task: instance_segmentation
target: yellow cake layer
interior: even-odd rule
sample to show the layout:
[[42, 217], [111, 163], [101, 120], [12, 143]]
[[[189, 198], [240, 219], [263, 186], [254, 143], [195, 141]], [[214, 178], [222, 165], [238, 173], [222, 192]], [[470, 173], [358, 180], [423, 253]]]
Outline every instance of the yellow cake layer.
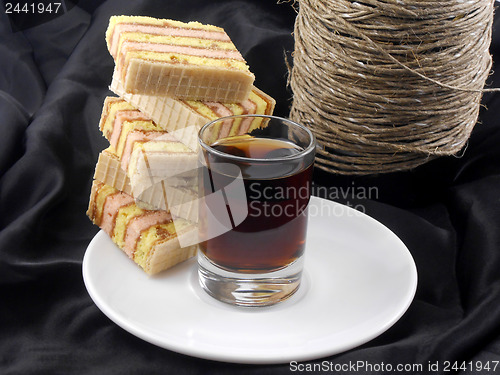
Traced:
[[[135, 263], [142, 267], [149, 274], [153, 274], [166, 269], [195, 255], [196, 253], [196, 245], [191, 245], [181, 249], [178, 239], [178, 233], [184, 235], [195, 231], [196, 227], [188, 221], [181, 219], [177, 219], [161, 223], [151, 225], [147, 228], [141, 231], [134, 250], [131, 255]], [[113, 233], [110, 237], [119, 248], [124, 251], [124, 240], [127, 228], [130, 224], [132, 219], [137, 218], [148, 213], [161, 212], [143, 210], [132, 203], [120, 207], [114, 219]], [[107, 198], [114, 194], [124, 194], [115, 189], [100, 182], [94, 180], [89, 205], [88, 214], [93, 223], [100, 226], [100, 221], [95, 221], [96, 213], [103, 212]]]
[[[256, 109], [252, 114], [271, 114], [274, 107], [274, 102], [270, 97], [262, 93], [261, 91], [254, 87], [250, 93], [248, 99], [249, 101], [255, 103]], [[187, 105], [203, 116], [207, 118], [208, 121], [212, 121], [223, 116], [216, 112], [204, 102], [198, 101], [182, 101]], [[222, 103], [229, 111], [231, 115], [238, 115], [245, 114], [245, 109], [241, 103]], [[236, 134], [241, 120], [239, 119], [234, 121], [231, 131], [231, 134]]]
[[117, 192], [117, 190], [112, 187], [105, 185], [100, 186], [98, 192], [96, 192], [95, 203], [94, 209], [91, 215], [93, 220], [99, 225], [101, 224], [102, 218], [104, 205], [107, 197]]
[[113, 130], [114, 121], [116, 117], [116, 113], [119, 111], [130, 110], [136, 110], [133, 106], [124, 100], [114, 97], [109, 97], [108, 95], [105, 99], [101, 116], [101, 119], [99, 124], [99, 128], [106, 138], [109, 140]]
[[134, 16], [120, 15], [110, 16], [109, 24], [112, 29], [117, 23], [129, 23], [149, 25], [160, 26], [168, 26], [182, 28], [188, 28], [204, 30], [209, 31], [223, 31], [223, 29], [219, 27], [213, 25], [207, 24], [203, 24], [199, 22], [195, 21], [184, 22], [176, 20], [155, 18], [147, 16]]
[[116, 153], [120, 158], [123, 154], [124, 149], [129, 133], [133, 131], [163, 131], [158, 127], [151, 121], [125, 121], [122, 125], [120, 136], [118, 144], [116, 148]]
[[135, 204], [131, 204], [133, 205], [126, 206], [119, 209], [116, 218], [112, 239], [121, 249], [124, 245], [126, 229], [130, 221], [135, 217], [143, 215], [146, 212]]
[[142, 267], [147, 269], [148, 263], [147, 265], [148, 258], [151, 258], [151, 249], [160, 244], [173, 239], [176, 237], [177, 232], [181, 232], [191, 227], [191, 223], [181, 219], [177, 219], [170, 223], [156, 225], [150, 228], [142, 234], [140, 239], [138, 242], [136, 250], [134, 254], [134, 261]]
[[218, 117], [216, 112], [215, 112], [208, 106], [203, 102], [201, 101], [181, 101], [183, 100], [179, 101], [179, 102], [188, 106], [196, 112], [205, 117], [209, 120], [214, 119]]
[[177, 225], [181, 225], [181, 223], [188, 223], [181, 220], [175, 222], [171, 222], [167, 224], [159, 224], [151, 227], [147, 230], [142, 233], [140, 239], [137, 244], [136, 250], [134, 254], [134, 261], [142, 267], [144, 268], [146, 265], [147, 258], [151, 249], [160, 242], [170, 240], [176, 237], [176, 228], [178, 231]]

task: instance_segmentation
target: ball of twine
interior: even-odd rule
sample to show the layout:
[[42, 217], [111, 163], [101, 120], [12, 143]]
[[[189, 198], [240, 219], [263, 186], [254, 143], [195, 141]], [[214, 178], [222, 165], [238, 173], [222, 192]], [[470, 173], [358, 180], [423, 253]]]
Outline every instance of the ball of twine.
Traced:
[[489, 52], [494, 6], [494, 0], [403, 0], [300, 0], [294, 31], [295, 47], [289, 83], [294, 95], [290, 118], [309, 127], [318, 139], [317, 166], [330, 172], [341, 174], [368, 174], [408, 170], [439, 156], [456, 154], [464, 148], [478, 117], [482, 93], [493, 89], [483, 89], [492, 64]]

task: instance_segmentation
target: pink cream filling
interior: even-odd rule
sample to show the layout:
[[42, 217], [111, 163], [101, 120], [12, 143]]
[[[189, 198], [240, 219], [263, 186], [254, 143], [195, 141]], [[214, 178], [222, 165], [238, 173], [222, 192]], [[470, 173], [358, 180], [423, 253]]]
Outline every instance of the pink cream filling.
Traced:
[[[230, 116], [234, 114], [229, 108], [220, 103], [214, 102], [206, 102], [205, 104], [219, 117]], [[233, 123], [233, 120], [225, 120], [221, 125], [219, 132], [218, 139], [228, 136]]]
[[[221, 117], [233, 115], [234, 113], [221, 103], [213, 102], [207, 102], [205, 103], [217, 116]], [[223, 121], [219, 133], [217, 137], [218, 139], [223, 138], [229, 136], [229, 134], [233, 125], [233, 121]], [[254, 114], [256, 110], [256, 104], [248, 99], [239, 104], [243, 107], [243, 114]], [[250, 127], [254, 119], [248, 118], [241, 121], [238, 129], [236, 133], [240, 135], [246, 133]]]
[[136, 245], [139, 239], [142, 232], [147, 229], [154, 225], [170, 222], [171, 216], [168, 211], [151, 211], [143, 215], [132, 218], [128, 224], [126, 229], [124, 246], [123, 249], [128, 256], [133, 259], [133, 255], [135, 251]]
[[207, 106], [219, 117], [229, 116], [234, 114], [229, 108], [222, 104], [217, 102], [205, 102], [204, 104]]
[[113, 194], [107, 197], [104, 204], [102, 218], [100, 225], [100, 228], [105, 232], [111, 237], [112, 237], [115, 224], [115, 220], [119, 209], [124, 206], [134, 203], [134, 199], [130, 196], [124, 193], [120, 192], [120, 193]]
[[122, 65], [125, 60], [125, 53], [133, 51], [148, 51], [164, 53], [175, 53], [194, 56], [224, 59], [232, 59], [242, 61], [244, 60], [238, 50], [233, 50], [211, 49], [174, 45], [154, 43], [149, 43], [126, 41], [121, 44], [120, 58], [116, 61], [118, 65]]
[[189, 37], [219, 41], [230, 42], [230, 39], [225, 32], [208, 31], [204, 30], [183, 28], [169, 27], [163, 27], [150, 25], [130, 24], [118, 24], [114, 27], [110, 45], [110, 52], [112, 56], [116, 58], [119, 38], [120, 34], [124, 32], [139, 32], [147, 34], [170, 36]]
[[[255, 103], [250, 100], [247, 99], [241, 103], [242, 106], [245, 114], [255, 114], [257, 106]], [[237, 133], [240, 135], [245, 134], [248, 130], [253, 120], [252, 118], [246, 118], [240, 122], [240, 125]]]
[[122, 125], [124, 121], [132, 121], [136, 120], [150, 121], [150, 119], [144, 115], [144, 114], [137, 110], [125, 110], [117, 112], [113, 124], [113, 130], [111, 136], [109, 140], [110, 144], [116, 149], [118, 145], [122, 129]]

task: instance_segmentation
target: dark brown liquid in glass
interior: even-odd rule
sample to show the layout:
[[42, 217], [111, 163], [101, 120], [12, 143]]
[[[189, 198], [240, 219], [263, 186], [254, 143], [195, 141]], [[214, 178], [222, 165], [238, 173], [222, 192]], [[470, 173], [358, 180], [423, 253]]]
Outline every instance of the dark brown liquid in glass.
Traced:
[[[242, 162], [238, 164], [243, 174], [243, 181], [246, 192], [246, 200], [236, 204], [246, 205], [248, 213], [245, 219], [230, 231], [201, 243], [200, 247], [204, 254], [216, 265], [229, 271], [248, 272], [261, 272], [277, 270], [286, 266], [303, 254], [307, 228], [307, 206], [309, 201], [312, 166], [304, 167], [302, 159], [294, 162], [275, 162], [266, 165], [256, 162]], [[217, 150], [230, 155], [261, 159], [273, 159], [295, 155], [303, 150], [297, 146], [282, 140], [249, 137], [235, 140], [230, 139], [219, 141], [211, 147]], [[206, 158], [209, 169], [204, 171], [206, 178], [200, 178], [201, 186], [205, 195], [223, 189], [231, 204], [225, 207], [209, 207], [212, 212], [223, 211], [221, 215], [227, 215], [227, 210], [235, 209], [234, 195], [229, 184], [236, 178], [219, 172], [216, 167], [209, 167], [223, 161], [215, 155], [211, 154]], [[211, 222], [206, 222], [207, 230], [209, 233]]]

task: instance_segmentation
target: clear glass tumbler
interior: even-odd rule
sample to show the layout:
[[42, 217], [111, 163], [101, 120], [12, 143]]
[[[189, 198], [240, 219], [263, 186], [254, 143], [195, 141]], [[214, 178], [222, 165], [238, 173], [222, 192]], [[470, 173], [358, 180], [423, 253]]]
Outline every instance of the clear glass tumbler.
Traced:
[[299, 287], [303, 268], [311, 184], [316, 143], [313, 134], [306, 127], [284, 118], [260, 115], [243, 115], [220, 118], [203, 126], [199, 133], [199, 229], [198, 271], [200, 284], [205, 291], [218, 300], [235, 305], [252, 306], [272, 305], [291, 296]]

